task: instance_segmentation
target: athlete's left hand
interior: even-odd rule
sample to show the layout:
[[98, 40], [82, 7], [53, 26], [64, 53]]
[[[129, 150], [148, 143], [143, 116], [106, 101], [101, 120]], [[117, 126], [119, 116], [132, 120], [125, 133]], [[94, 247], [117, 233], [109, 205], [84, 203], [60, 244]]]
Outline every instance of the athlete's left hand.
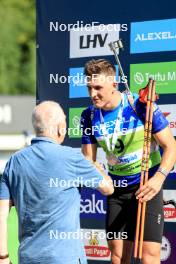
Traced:
[[145, 202], [151, 200], [160, 190], [162, 186], [165, 179], [165, 176], [159, 172], [156, 172], [154, 176], [149, 179], [141, 188], [139, 188], [135, 194], [136, 195], [136, 199], [139, 199], [140, 202]]

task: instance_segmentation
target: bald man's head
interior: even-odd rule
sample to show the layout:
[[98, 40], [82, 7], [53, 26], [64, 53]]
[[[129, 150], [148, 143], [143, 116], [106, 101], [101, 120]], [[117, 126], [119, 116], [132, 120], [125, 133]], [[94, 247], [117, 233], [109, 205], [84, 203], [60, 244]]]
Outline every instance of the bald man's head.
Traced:
[[44, 101], [35, 107], [32, 114], [32, 123], [37, 136], [44, 136], [53, 138], [58, 136], [61, 129], [62, 128], [63, 133], [61, 134], [64, 134], [64, 126], [66, 130], [66, 124], [65, 120], [66, 118], [64, 113], [63, 110], [59, 104], [53, 101]]

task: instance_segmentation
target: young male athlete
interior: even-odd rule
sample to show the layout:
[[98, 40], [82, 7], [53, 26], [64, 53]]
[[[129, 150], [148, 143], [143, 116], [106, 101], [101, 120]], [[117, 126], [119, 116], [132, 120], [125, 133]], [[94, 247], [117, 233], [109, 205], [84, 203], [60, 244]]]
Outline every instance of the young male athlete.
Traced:
[[[128, 97], [125, 93], [120, 93], [117, 89], [117, 84], [115, 80], [116, 73], [115, 68], [111, 63], [103, 59], [89, 61], [85, 66], [85, 72], [88, 82], [87, 84], [90, 97], [91, 97], [93, 104], [83, 111], [81, 119], [81, 125], [83, 130], [82, 143], [82, 151], [86, 157], [95, 161], [96, 157], [97, 144], [106, 152], [109, 174], [114, 181], [123, 182], [122, 186], [128, 187], [116, 187], [114, 193], [108, 199], [107, 222], [107, 236], [108, 242], [112, 255], [112, 264], [130, 264], [136, 224], [137, 207], [138, 199], [142, 202], [148, 200], [146, 215], [142, 262], [144, 264], [160, 264], [160, 253], [164, 221], [163, 216], [163, 208], [162, 185], [167, 175], [172, 168], [176, 160], [176, 143], [168, 127], [168, 122], [156, 104], [153, 119], [151, 150], [149, 165], [149, 180], [140, 190], [139, 186], [141, 167], [141, 162], [144, 138], [145, 105], [140, 102], [137, 95], [134, 95], [134, 104], [136, 111], [134, 111], [129, 102]], [[117, 239], [119, 232], [127, 232], [127, 240]], [[161, 159], [159, 149], [159, 144], [163, 150], [163, 154]]]

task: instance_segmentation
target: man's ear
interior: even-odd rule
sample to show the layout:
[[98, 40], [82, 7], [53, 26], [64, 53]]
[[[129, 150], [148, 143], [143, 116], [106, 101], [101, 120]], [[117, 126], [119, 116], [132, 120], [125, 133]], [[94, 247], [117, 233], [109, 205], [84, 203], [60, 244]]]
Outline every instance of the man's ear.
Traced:
[[58, 137], [65, 136], [66, 132], [66, 128], [64, 124], [61, 124], [57, 126], [58, 132], [57, 131]]
[[57, 134], [59, 138], [61, 135], [61, 130], [59, 125], [57, 125]]
[[113, 82], [113, 86], [115, 89], [118, 85], [118, 83], [117, 82]]
[[112, 92], [113, 95], [117, 90], [118, 84], [117, 82], [116, 82], [113, 83], [113, 88], [114, 88]]

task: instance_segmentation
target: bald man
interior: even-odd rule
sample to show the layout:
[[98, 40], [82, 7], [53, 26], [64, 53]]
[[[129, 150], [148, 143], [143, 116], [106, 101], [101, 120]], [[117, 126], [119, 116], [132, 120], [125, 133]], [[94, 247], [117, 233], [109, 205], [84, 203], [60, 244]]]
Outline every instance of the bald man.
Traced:
[[60, 105], [52, 101], [45, 101], [34, 108], [32, 116], [32, 121], [37, 137], [32, 140], [31, 145], [12, 155], [6, 166], [4, 173], [0, 180], [0, 264], [6, 264], [10, 262], [7, 247], [7, 218], [11, 205], [14, 204], [17, 211], [19, 223], [19, 263], [26, 264], [79, 264], [77, 263], [86, 264], [87, 263], [80, 234], [80, 222], [79, 218], [80, 206], [80, 196], [78, 187], [82, 186], [86, 186], [97, 189], [104, 194], [108, 195], [113, 193], [113, 187], [111, 179], [98, 169], [78, 151], [72, 148], [60, 145], [64, 139], [66, 132], [66, 117]]

